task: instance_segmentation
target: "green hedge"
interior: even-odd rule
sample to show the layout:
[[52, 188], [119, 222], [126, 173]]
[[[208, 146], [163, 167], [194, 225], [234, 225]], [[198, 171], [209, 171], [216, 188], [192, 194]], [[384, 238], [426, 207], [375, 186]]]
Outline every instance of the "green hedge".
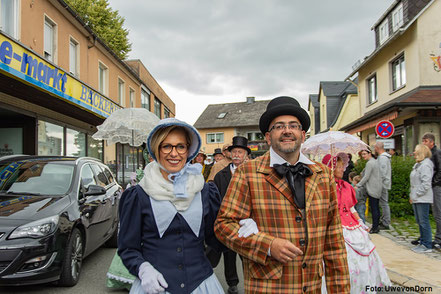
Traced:
[[391, 212], [393, 216], [399, 217], [407, 215], [414, 215], [413, 210], [411, 204], [409, 203], [410, 183], [410, 175], [412, 168], [415, 163], [414, 158], [409, 156], [393, 156], [391, 161], [392, 173], [392, 186], [389, 192], [389, 204]]
[[[389, 204], [392, 216], [399, 217], [409, 215], [413, 215], [412, 205], [409, 203], [410, 181], [410, 174], [413, 166], [415, 162], [414, 158], [409, 156], [393, 156], [391, 160], [392, 176], [392, 186], [389, 192]], [[360, 158], [355, 164], [354, 170], [359, 175], [366, 165], [366, 161]]]

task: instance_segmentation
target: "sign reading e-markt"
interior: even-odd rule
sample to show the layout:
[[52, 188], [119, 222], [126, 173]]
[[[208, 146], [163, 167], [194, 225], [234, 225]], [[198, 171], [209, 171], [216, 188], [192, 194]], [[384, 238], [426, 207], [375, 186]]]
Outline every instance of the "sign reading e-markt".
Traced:
[[93, 90], [80, 81], [67, 74], [59, 68], [54, 66], [23, 46], [0, 33], [0, 70], [9, 76], [41, 89], [91, 112], [105, 118], [120, 107], [110, 99]]

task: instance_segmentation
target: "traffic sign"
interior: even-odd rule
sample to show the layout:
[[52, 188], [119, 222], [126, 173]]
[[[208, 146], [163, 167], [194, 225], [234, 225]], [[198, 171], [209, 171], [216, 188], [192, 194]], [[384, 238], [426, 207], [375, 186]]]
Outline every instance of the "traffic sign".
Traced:
[[382, 138], [388, 138], [392, 136], [394, 132], [394, 126], [391, 122], [387, 120], [382, 120], [384, 121], [380, 121], [376, 126], [375, 130], [378, 136]]

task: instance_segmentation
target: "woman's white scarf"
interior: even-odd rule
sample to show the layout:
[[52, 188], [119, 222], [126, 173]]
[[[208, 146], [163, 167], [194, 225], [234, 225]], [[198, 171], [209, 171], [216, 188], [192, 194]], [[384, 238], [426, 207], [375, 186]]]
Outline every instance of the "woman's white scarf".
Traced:
[[[149, 196], [158, 201], [168, 200], [175, 206], [176, 210], [181, 212], [188, 209], [196, 194], [202, 190], [204, 185], [204, 179], [201, 173], [200, 165], [190, 165], [188, 162], [179, 173], [169, 175], [170, 181], [165, 179], [161, 173], [161, 167], [155, 160], [146, 166], [144, 170], [144, 175], [139, 184]], [[170, 179], [173, 175], [176, 179]], [[181, 191], [183, 187], [186, 191]], [[171, 182], [173, 180], [176, 182]]]

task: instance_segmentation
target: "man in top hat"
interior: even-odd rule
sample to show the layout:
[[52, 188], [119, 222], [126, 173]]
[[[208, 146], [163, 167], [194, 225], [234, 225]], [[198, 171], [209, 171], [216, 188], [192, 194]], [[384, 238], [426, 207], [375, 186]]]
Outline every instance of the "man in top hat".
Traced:
[[214, 161], [215, 163], [220, 161], [221, 160], [225, 158], [225, 157], [222, 152], [222, 149], [220, 148], [215, 148], [214, 151], [213, 155]]
[[[324, 273], [328, 293], [350, 293], [350, 283], [345, 246], [338, 209], [336, 187], [330, 169], [323, 164], [311, 161], [299, 151], [305, 139], [305, 134], [310, 125], [310, 118], [295, 99], [285, 96], [275, 98], [269, 103], [259, 122], [260, 129], [271, 149], [262, 156], [244, 163], [235, 171], [221, 206], [215, 225], [215, 232], [219, 240], [243, 257], [245, 293], [320, 293]], [[240, 223], [245, 219], [253, 219], [257, 225], [258, 232], [247, 237], [239, 237]]]
[[231, 154], [228, 148], [231, 144], [224, 144], [222, 148], [222, 153], [224, 156], [224, 158], [214, 164], [210, 172], [207, 182], [209, 181], [213, 181], [216, 174], [221, 170], [227, 166], [231, 163]]
[[[218, 189], [222, 198], [224, 197], [231, 179], [236, 170], [246, 159], [251, 152], [247, 145], [248, 139], [241, 136], [235, 136], [233, 139], [233, 144], [227, 148], [231, 153], [232, 162], [216, 174], [214, 178], [214, 182]], [[238, 293], [237, 285], [239, 281], [236, 268], [236, 251], [228, 250], [223, 252], [224, 260], [224, 268], [225, 278], [228, 285], [228, 293], [233, 294]], [[217, 266], [220, 260], [221, 254], [214, 251], [209, 250], [207, 255], [213, 267]]]

